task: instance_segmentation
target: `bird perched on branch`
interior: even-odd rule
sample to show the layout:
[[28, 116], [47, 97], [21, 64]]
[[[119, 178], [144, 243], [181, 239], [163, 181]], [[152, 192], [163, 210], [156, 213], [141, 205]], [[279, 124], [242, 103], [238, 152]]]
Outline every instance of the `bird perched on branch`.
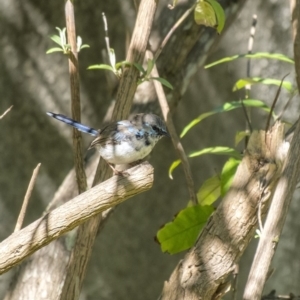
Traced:
[[113, 165], [119, 165], [130, 164], [141, 160], [147, 156], [152, 150], [156, 143], [164, 136], [169, 136], [165, 124], [159, 116], [152, 114], [138, 114], [133, 116], [132, 120], [124, 120], [111, 123], [102, 129], [97, 130], [88, 126], [82, 124], [70, 118], [63, 115], [50, 112], [47, 112], [48, 115], [56, 119], [74, 127], [80, 131], [97, 137], [91, 142], [89, 149], [96, 147], [99, 151], [101, 157], [106, 161], [116, 174], [120, 174], [120, 172], [115, 169]]

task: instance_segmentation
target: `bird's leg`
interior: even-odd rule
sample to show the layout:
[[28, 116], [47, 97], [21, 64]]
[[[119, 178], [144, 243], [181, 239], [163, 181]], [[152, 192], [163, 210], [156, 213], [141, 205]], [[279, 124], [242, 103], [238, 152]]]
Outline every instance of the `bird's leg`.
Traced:
[[113, 171], [114, 175], [122, 176], [126, 176], [129, 174], [125, 171], [118, 171], [113, 165], [113, 164], [107, 162], [109, 166]]

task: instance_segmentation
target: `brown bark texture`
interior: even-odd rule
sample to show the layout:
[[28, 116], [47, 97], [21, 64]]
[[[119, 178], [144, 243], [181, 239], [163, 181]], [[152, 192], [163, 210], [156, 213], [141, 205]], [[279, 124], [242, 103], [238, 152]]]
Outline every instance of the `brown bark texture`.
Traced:
[[251, 136], [243, 159], [238, 168], [231, 186], [228, 192], [206, 225], [194, 246], [185, 257], [177, 266], [170, 278], [165, 284], [161, 298], [163, 300], [187, 299], [191, 300], [202, 299], [208, 300], [217, 298], [228, 277], [233, 271], [235, 265], [245, 250], [253, 236], [258, 221], [265, 213], [279, 178], [287, 151], [283, 152], [284, 136], [284, 124], [278, 123], [269, 131], [254, 131]]
[[[39, 162], [43, 163], [24, 223], [29, 224], [38, 218], [48, 205], [47, 212], [76, 196], [77, 188], [74, 171], [67, 172], [73, 167], [70, 131], [69, 127], [49, 121], [45, 111], [52, 111], [71, 116], [67, 59], [61, 54], [45, 55], [46, 50], [54, 46], [48, 37], [56, 33], [55, 26], [64, 27], [63, 3], [52, 1], [0, 1], [2, 14], [0, 20], [0, 60], [3, 67], [0, 71], [1, 97], [0, 114], [13, 103], [13, 108], [0, 122], [1, 153], [0, 166], [0, 189], [1, 203], [0, 216], [2, 221], [0, 228], [1, 239], [5, 239], [13, 229], [32, 170]], [[172, 182], [166, 175], [169, 165], [177, 158], [170, 141], [166, 139], [156, 146], [150, 159], [155, 167], [155, 181], [152, 190], [137, 197], [142, 201], [127, 201], [118, 207], [96, 239], [81, 296], [90, 299], [153, 299], [160, 293], [163, 280], [167, 279], [179, 257], [162, 254], [152, 239], [158, 228], [184, 207], [189, 198], [182, 170], [178, 167]], [[175, 111], [175, 127], [179, 131], [193, 118], [227, 101], [238, 100], [230, 91], [235, 79], [244, 76], [245, 61], [240, 60], [238, 66], [224, 65], [217, 69], [199, 71], [209, 54], [224, 35], [226, 39], [212, 60], [239, 53], [245, 53], [252, 8], [247, 7], [237, 26], [232, 26], [226, 34], [217, 35], [215, 31], [195, 24], [192, 14], [174, 34], [157, 61], [159, 75], [172, 83], [174, 91], [164, 90], [173, 115]], [[111, 80], [107, 71], [86, 71], [89, 65], [108, 62], [103, 54], [105, 48], [101, 12], [105, 12], [108, 20], [110, 43], [115, 50], [118, 62], [126, 59], [125, 45], [129, 41], [136, 18], [136, 12], [130, 0], [100, 1], [75, 1], [76, 31], [91, 48], [82, 50], [79, 55], [82, 109], [82, 122], [96, 128], [101, 128], [105, 125], [101, 121], [115, 99], [117, 79]], [[19, 267], [12, 270], [15, 274], [9, 288], [3, 284], [12, 272], [6, 273], [0, 280], [1, 298], [5, 290], [9, 290], [8, 299], [57, 299], [76, 236], [73, 230], [36, 252]], [[231, 129], [242, 130], [244, 122], [243, 113], [234, 113], [219, 115], [218, 121], [209, 118], [182, 141], [188, 152], [213, 145], [232, 145]], [[259, 24], [263, 27], [258, 32], [265, 44], [256, 48], [262, 51], [289, 53], [286, 39], [283, 46], [270, 42], [283, 37], [288, 30], [284, 16], [277, 22], [273, 15], [282, 11], [283, 4], [273, 3], [254, 4], [254, 10], [259, 12]], [[175, 9], [171, 11], [166, 8], [169, 1], [160, 1], [149, 45], [154, 52], [171, 27], [189, 6], [180, 1]], [[147, 112], [160, 113], [152, 83], [147, 82], [140, 85], [135, 95], [132, 112]], [[196, 188], [209, 176], [219, 170], [224, 158], [208, 156], [204, 159], [193, 159], [191, 165]], [[220, 1], [227, 15], [226, 26], [228, 27], [246, 1]], [[91, 187], [99, 157], [90, 158], [88, 153], [86, 171], [89, 185]], [[291, 71], [278, 67], [273, 67], [273, 62], [261, 64], [257, 60], [256, 67], [267, 71], [272, 70], [273, 76]], [[85, 149], [91, 140], [83, 136]], [[49, 200], [57, 189], [54, 198], [49, 206]], [[261, 115], [255, 113], [255, 120], [261, 119]], [[176, 113], [176, 107], [181, 99], [180, 108]], [[265, 25], [261, 20], [273, 20]], [[261, 95], [271, 95], [269, 90]], [[144, 292], [139, 294], [137, 286]], [[273, 34], [266, 37], [263, 33]]]

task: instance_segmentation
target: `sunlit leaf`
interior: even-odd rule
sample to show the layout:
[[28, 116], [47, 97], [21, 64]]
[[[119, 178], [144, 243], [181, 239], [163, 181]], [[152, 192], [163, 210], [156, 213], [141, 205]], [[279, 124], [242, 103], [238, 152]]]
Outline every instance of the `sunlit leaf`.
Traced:
[[146, 72], [142, 66], [143, 65], [134, 62], [133, 64], [143, 75], [144, 77], [146, 74]]
[[224, 196], [230, 187], [235, 174], [238, 166], [239, 165], [241, 160], [240, 159], [236, 159], [231, 157], [225, 164], [222, 170], [221, 177], [221, 195]]
[[270, 111], [270, 108], [263, 102], [259, 100], [251, 99], [245, 99], [242, 104], [242, 101], [239, 101], [227, 102], [211, 111], [206, 113], [204, 113], [199, 116], [195, 119], [190, 122], [183, 130], [180, 135], [181, 138], [185, 136], [188, 131], [197, 124], [206, 118], [212, 115], [229, 111], [242, 107], [242, 105], [246, 106], [251, 107], [255, 107], [260, 108], [268, 112]]
[[113, 72], [115, 71], [113, 67], [109, 65], [105, 64], [101, 64], [97, 65], [93, 65], [88, 67], [88, 69], [105, 69]]
[[[241, 159], [241, 154], [234, 149], [232, 148], [227, 147], [223, 147], [219, 146], [221, 147], [212, 147], [203, 149], [199, 151], [194, 152], [188, 155], [188, 157], [193, 157], [200, 156], [206, 154], [225, 155], [231, 156], [239, 159], [240, 157]], [[182, 160], [177, 160], [175, 161], [174, 161], [169, 169], [169, 177], [173, 180], [172, 173], [176, 167], [177, 168], [180, 165], [181, 161]]]
[[115, 67], [116, 61], [115, 52], [113, 48], [110, 48], [109, 51], [109, 59], [111, 66], [115, 72]]
[[217, 21], [215, 12], [211, 4], [205, 1], [201, 0], [197, 3], [197, 4], [194, 11], [194, 16], [195, 22], [199, 25], [204, 25], [210, 27], [216, 28], [217, 26]]
[[48, 54], [56, 52], [63, 52], [63, 49], [61, 48], [55, 47], [50, 49], [45, 53]]
[[154, 60], [150, 59], [148, 59], [147, 64], [146, 76], [147, 78], [150, 74], [153, 68], [154, 64]]
[[237, 146], [240, 142], [241, 141], [247, 136], [250, 136], [250, 132], [242, 131], [238, 131], [235, 136], [235, 146]]
[[189, 153], [189, 157], [194, 157], [199, 156], [205, 154], [209, 154], [224, 155], [228, 155], [233, 157], [240, 158], [241, 156], [241, 154], [234, 149], [229, 147], [226, 147], [220, 146], [218, 147], [212, 147], [203, 149], [199, 151], [194, 152], [190, 154]]
[[217, 1], [213, 0], [207, 0], [205, 1], [209, 2], [214, 10], [217, 20], [217, 30], [218, 34], [219, 32], [220, 34], [223, 29], [225, 24], [225, 14], [223, 9], [221, 5]]
[[80, 50], [85, 48], [89, 48], [91, 47], [87, 44], [85, 44], [81, 46], [80, 49]]
[[53, 35], [50, 37], [51, 39], [52, 40], [57, 44], [61, 46], [62, 46], [61, 40], [59, 36], [55, 35]]
[[206, 205], [210, 205], [216, 201], [220, 196], [221, 194], [221, 190], [220, 188], [221, 184], [220, 179], [218, 175], [215, 175], [204, 182], [200, 188], [197, 194], [197, 198], [200, 205], [204, 206]]
[[168, 171], [169, 177], [171, 179], [173, 179], [172, 173], [175, 168], [179, 165], [181, 164], [181, 160], [177, 160], [173, 162], [169, 169], [169, 173]]
[[157, 236], [157, 240], [160, 244], [163, 252], [167, 252], [173, 254], [183, 251], [192, 247], [196, 240], [200, 232], [210, 216], [214, 210], [212, 206], [203, 206], [198, 205], [189, 207], [179, 212], [179, 213], [172, 222], [165, 224], [165, 226], [158, 231]]
[[165, 79], [160, 77], [151, 77], [148, 79], [156, 80], [158, 81], [163, 85], [167, 87], [172, 90], [173, 90], [173, 86]]
[[127, 61], [123, 61], [116, 63], [116, 65], [115, 66], [117, 70], [121, 68], [122, 67], [126, 66], [129, 67], [133, 65], [133, 64]]
[[82, 38], [79, 36], [77, 36], [77, 43], [76, 41], [77, 45], [77, 49], [80, 49], [82, 44]]
[[222, 59], [209, 64], [204, 67], [206, 69], [222, 63], [229, 62], [235, 60], [239, 58], [249, 58], [258, 59], [262, 58], [273, 59], [283, 61], [289, 63], [294, 63], [294, 60], [282, 54], [278, 53], [274, 53], [274, 54], [266, 52], [258, 52], [256, 53], [251, 54], [247, 54], [235, 55], [230, 57], [226, 57]]
[[234, 86], [232, 91], [236, 91], [243, 88], [247, 85], [261, 84], [268, 85], [273, 85], [280, 86], [282, 81], [282, 87], [286, 89], [288, 92], [292, 92], [293, 91], [293, 87], [291, 82], [287, 81], [283, 81], [275, 79], [269, 78], [254, 77], [252, 78], [243, 78], [237, 81]]

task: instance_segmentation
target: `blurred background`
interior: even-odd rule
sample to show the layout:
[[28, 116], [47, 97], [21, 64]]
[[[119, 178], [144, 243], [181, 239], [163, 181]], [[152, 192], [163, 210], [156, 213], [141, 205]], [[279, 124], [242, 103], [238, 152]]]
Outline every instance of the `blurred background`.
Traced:
[[[14, 0], [0, 0], [0, 114], [13, 104], [13, 108], [0, 122], [0, 240], [4, 239], [12, 233], [33, 170], [40, 161], [42, 165], [27, 213], [25, 226], [40, 217], [73, 165], [72, 142], [72, 132], [69, 127], [54, 121], [46, 115], [46, 111], [58, 112], [70, 116], [70, 92], [67, 58], [60, 53], [46, 55], [47, 50], [55, 46], [48, 36], [58, 33], [55, 27], [65, 28], [64, 3], [60, 1]], [[154, 240], [157, 230], [187, 204], [189, 198], [182, 168], [178, 167], [174, 172], [172, 181], [168, 177], [168, 168], [177, 157], [170, 140], [164, 138], [156, 146], [149, 159], [155, 170], [154, 186], [151, 190], [120, 205], [108, 221], [96, 241], [80, 299], [133, 299], [140, 300], [157, 299], [164, 284], [183, 254], [172, 256], [161, 252], [160, 247]], [[293, 49], [289, 1], [269, 0], [265, 1], [222, 1], [229, 7], [239, 6], [239, 12], [231, 14], [226, 31], [219, 36], [212, 30], [206, 30], [198, 34], [194, 48], [189, 49], [191, 57], [185, 57], [182, 65], [174, 66], [183, 56], [178, 57], [180, 40], [177, 47], [172, 47], [172, 39], [158, 61], [162, 76], [171, 82], [176, 89], [173, 93], [168, 92], [168, 98], [178, 133], [194, 118], [226, 102], [243, 99], [245, 93], [232, 91], [235, 82], [246, 75], [247, 60], [242, 59], [208, 69], [203, 68], [204, 64], [228, 56], [246, 53], [253, 14], [257, 14], [258, 20], [253, 51], [279, 53], [293, 57]], [[132, 0], [104, 1], [89, 0], [75, 2], [77, 34], [91, 47], [79, 53], [82, 108], [82, 122], [95, 128], [101, 128], [108, 120], [108, 111], [112, 105], [117, 86], [117, 80], [106, 71], [86, 70], [89, 65], [105, 63], [105, 50], [102, 12], [106, 12], [111, 47], [115, 49], [117, 61], [124, 60], [136, 13]], [[300, 243], [300, 222], [298, 216], [299, 206], [297, 190], [273, 264], [275, 271], [266, 288], [266, 293], [276, 287], [278, 294], [299, 293], [300, 265], [298, 250]], [[220, 146], [234, 147], [235, 132], [245, 129], [245, 118], [241, 109], [208, 118], [190, 131], [182, 141], [187, 153], [207, 147]], [[171, 11], [167, 9], [168, 1], [160, 1], [150, 43], [154, 50], [175, 21], [194, 1], [179, 1], [178, 7]], [[293, 65], [273, 60], [259, 59], [251, 62], [251, 75], [280, 79], [288, 73], [287, 80], [294, 82], [295, 73]], [[190, 160], [196, 188], [206, 179], [221, 170], [226, 157], [208, 155]], [[152, 86], [146, 83], [141, 85], [136, 95], [133, 111], [160, 113]], [[271, 105], [276, 93], [277, 86], [253, 86], [250, 98], [260, 99]], [[242, 258], [240, 268], [240, 293], [247, 277], [257, 240], [254, 240]], [[295, 96], [282, 118], [289, 122], [295, 122], [299, 114], [299, 98]], [[252, 126], [256, 129], [265, 128], [267, 113], [253, 109]], [[19, 268], [15, 268], [0, 277], [0, 299], [4, 297], [13, 275]], [[279, 114], [290, 96], [283, 89], [275, 110]], [[189, 38], [189, 28], [183, 26], [178, 32]], [[84, 136], [85, 150], [92, 139], [88, 136]], [[189, 22], [194, 21], [191, 15]]]

